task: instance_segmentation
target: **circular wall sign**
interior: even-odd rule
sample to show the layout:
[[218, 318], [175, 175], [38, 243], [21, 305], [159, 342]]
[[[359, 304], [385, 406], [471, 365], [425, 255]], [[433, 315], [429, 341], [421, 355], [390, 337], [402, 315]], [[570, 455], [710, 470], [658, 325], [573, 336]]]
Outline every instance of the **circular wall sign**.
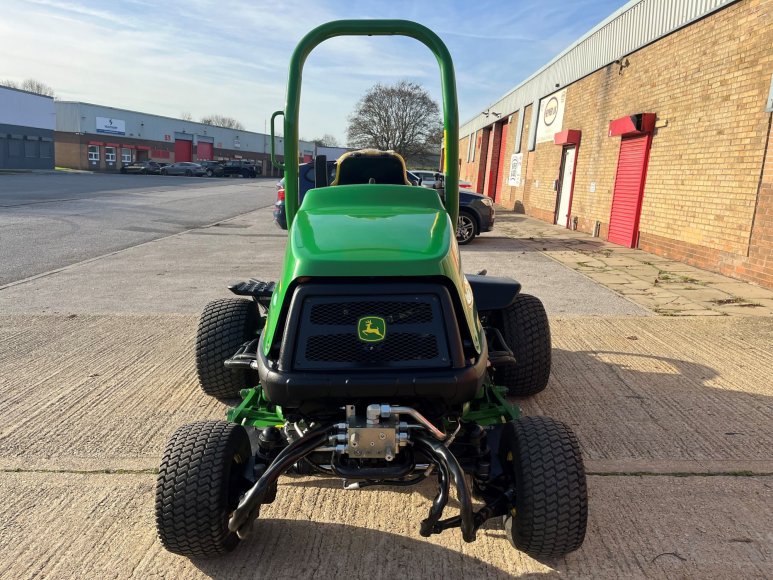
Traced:
[[550, 126], [555, 120], [557, 116], [558, 112], [558, 100], [555, 96], [550, 98], [546, 105], [543, 117], [544, 122], [546, 126]]

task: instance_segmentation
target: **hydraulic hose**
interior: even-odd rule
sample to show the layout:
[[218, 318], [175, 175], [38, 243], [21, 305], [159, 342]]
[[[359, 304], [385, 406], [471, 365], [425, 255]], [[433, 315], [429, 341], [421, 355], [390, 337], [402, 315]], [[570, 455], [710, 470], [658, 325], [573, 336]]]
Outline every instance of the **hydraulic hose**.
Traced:
[[327, 441], [329, 431], [333, 425], [327, 425], [309, 432], [303, 437], [289, 444], [274, 460], [256, 483], [248, 490], [229, 520], [228, 525], [230, 531], [236, 532], [255, 517], [267, 489], [288, 469], [295, 463], [313, 451]]
[[[457, 497], [460, 504], [460, 525], [464, 541], [469, 543], [475, 540], [476, 533], [470, 489], [461, 467], [453, 454], [443, 443], [425, 436], [419, 436], [414, 439], [414, 442], [436, 459], [441, 466], [445, 465], [453, 480], [457, 493]], [[433, 504], [430, 514], [432, 518], [437, 507]]]

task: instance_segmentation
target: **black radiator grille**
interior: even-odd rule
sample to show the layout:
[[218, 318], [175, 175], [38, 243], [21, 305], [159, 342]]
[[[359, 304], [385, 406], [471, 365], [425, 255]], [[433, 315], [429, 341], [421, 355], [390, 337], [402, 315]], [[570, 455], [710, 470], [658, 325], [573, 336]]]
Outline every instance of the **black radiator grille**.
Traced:
[[[296, 370], [394, 369], [404, 368], [449, 368], [451, 363], [442, 306], [438, 296], [433, 294], [405, 295], [393, 295], [379, 296], [308, 296], [303, 301], [293, 364]], [[385, 335], [382, 341], [371, 342], [360, 340], [358, 332], [359, 320], [377, 316], [385, 321]]]
[[432, 361], [438, 357], [437, 339], [433, 335], [405, 333], [392, 333], [381, 343], [364, 343], [351, 334], [319, 335], [310, 337], [306, 345], [306, 359], [310, 361], [345, 362], [350, 361], [358, 363], [376, 364], [403, 361]]
[[410, 301], [393, 301], [377, 302], [369, 300], [361, 302], [335, 302], [314, 304], [311, 309], [311, 323], [318, 325], [332, 325], [355, 324], [361, 317], [374, 315], [378, 311], [378, 316], [383, 317], [388, 324], [410, 324], [431, 322], [433, 317], [432, 307], [429, 303]]

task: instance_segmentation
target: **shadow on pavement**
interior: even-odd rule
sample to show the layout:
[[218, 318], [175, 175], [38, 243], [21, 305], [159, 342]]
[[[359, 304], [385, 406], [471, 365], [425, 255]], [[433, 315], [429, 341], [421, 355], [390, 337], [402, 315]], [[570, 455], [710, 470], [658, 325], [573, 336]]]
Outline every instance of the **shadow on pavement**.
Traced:
[[[479, 559], [434, 544], [422, 539], [418, 540], [399, 535], [366, 528], [337, 524], [293, 520], [259, 519], [252, 535], [233, 552], [222, 558], [210, 560], [196, 560], [192, 563], [209, 577], [216, 578], [426, 578], [512, 578], [509, 574]], [[508, 543], [502, 549], [512, 549]]]
[[773, 409], [773, 397], [755, 391], [755, 381], [764, 381], [766, 372], [749, 370], [745, 360], [735, 360], [738, 370], [747, 376], [739, 376], [730, 368], [734, 363], [727, 359], [717, 362], [717, 368], [675, 357], [613, 350], [574, 351], [554, 348], [551, 382], [547, 389], [535, 398], [520, 401], [526, 414], [550, 414], [570, 424], [576, 430], [585, 459], [627, 461], [632, 467], [652, 461], [662, 461], [685, 465], [695, 462], [695, 471], [705, 471], [707, 462], [715, 461], [740, 463], [760, 461], [769, 464], [773, 437], [769, 427]]

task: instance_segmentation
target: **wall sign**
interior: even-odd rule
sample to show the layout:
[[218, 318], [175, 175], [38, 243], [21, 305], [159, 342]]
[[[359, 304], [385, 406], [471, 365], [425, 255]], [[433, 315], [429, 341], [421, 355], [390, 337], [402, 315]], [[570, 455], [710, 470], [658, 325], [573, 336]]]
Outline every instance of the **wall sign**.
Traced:
[[555, 134], [562, 130], [563, 119], [566, 97], [566, 88], [545, 98], [540, 101], [536, 139], [537, 143], [552, 141]]
[[511, 186], [520, 187], [521, 183], [521, 174], [523, 153], [518, 153], [511, 156], [511, 160], [508, 184]]
[[119, 119], [100, 117], [96, 117], [96, 132], [99, 133], [119, 135], [125, 135], [125, 121]]

